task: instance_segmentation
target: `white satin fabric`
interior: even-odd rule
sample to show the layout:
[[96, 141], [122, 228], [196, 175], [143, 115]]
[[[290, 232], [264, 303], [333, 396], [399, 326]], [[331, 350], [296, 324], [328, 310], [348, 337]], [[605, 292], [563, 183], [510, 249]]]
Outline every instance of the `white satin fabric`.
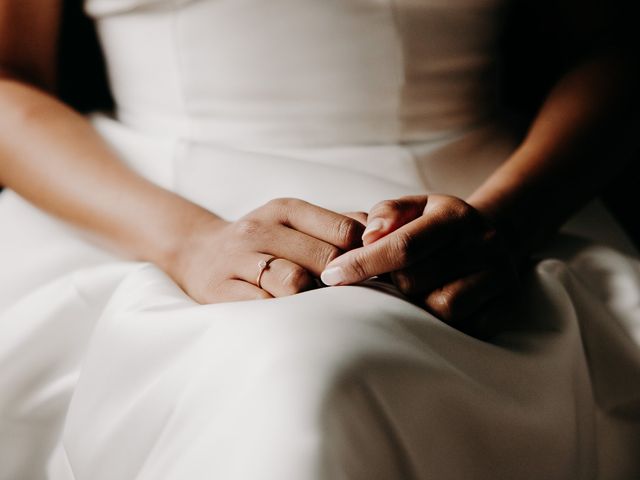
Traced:
[[[380, 284], [325, 288], [281, 299], [202, 306], [193, 302], [157, 267], [118, 258], [93, 244], [84, 235], [32, 207], [11, 191], [0, 195], [0, 223], [5, 226], [0, 241], [0, 480], [226, 479], [230, 480], [581, 479], [636, 478], [640, 473], [640, 262], [626, 238], [596, 203], [571, 220], [525, 279], [521, 292], [492, 313], [505, 329], [488, 343], [454, 330]], [[464, 196], [474, 189], [512, 150], [517, 142], [492, 116], [492, 41], [498, 32], [501, 6], [496, 0], [90, 0], [86, 8], [97, 20], [118, 105], [116, 119], [96, 115], [91, 122], [122, 159], [141, 174], [232, 220], [274, 197], [296, 196], [339, 211], [366, 210], [377, 201], [410, 193], [438, 191]]]

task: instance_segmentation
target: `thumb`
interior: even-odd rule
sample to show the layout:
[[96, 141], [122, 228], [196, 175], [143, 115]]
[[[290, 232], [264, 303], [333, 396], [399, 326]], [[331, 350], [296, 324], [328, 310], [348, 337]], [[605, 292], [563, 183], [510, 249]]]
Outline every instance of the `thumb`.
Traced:
[[426, 229], [423, 221], [416, 219], [377, 241], [361, 247], [350, 250], [329, 262], [321, 274], [321, 280], [326, 285], [342, 285], [353, 284], [375, 276], [394, 271], [406, 267], [408, 259], [412, 257], [416, 258], [416, 246], [421, 245], [420, 256], [430, 251], [433, 247], [421, 241], [421, 232]]
[[427, 195], [417, 195], [415, 196], [407, 196], [392, 200], [386, 200], [378, 203], [372, 207], [368, 215], [367, 225], [362, 237], [363, 245], [368, 245], [374, 242], [404, 225], [414, 220], [423, 214], [427, 201]]

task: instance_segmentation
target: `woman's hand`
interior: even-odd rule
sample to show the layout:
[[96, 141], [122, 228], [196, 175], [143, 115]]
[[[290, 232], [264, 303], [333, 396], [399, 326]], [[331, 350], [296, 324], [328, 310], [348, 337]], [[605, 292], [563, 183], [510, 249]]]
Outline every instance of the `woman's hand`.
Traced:
[[405, 197], [395, 200], [384, 201], [375, 205], [369, 213], [367, 227], [363, 235], [363, 247], [352, 250], [333, 260], [322, 274], [323, 283], [330, 285], [352, 284], [376, 275], [391, 273], [392, 280], [399, 290], [444, 321], [456, 323], [467, 318], [501, 295], [517, 281], [513, 254], [500, 234], [480, 212], [462, 200], [451, 196], [431, 195]]
[[[287, 296], [316, 287], [315, 281], [328, 263], [346, 251], [360, 245], [364, 226], [349, 216], [339, 214], [297, 199], [277, 199], [269, 202], [235, 222], [226, 222], [212, 215], [207, 219], [200, 219], [181, 243], [166, 270], [192, 298], [201, 303], [212, 303]], [[275, 257], [261, 277], [260, 287], [256, 284], [260, 261], [265, 260]]]

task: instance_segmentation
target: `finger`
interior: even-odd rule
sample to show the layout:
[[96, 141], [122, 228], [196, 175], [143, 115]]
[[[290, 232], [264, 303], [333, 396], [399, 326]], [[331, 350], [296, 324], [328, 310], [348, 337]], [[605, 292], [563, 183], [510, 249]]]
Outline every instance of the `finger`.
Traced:
[[267, 292], [274, 297], [279, 297], [291, 295], [305, 291], [315, 287], [315, 283], [309, 272], [302, 267], [287, 259], [277, 257], [269, 263], [260, 276], [260, 281], [257, 285], [258, 275], [260, 271], [259, 262], [263, 260], [267, 261], [275, 256], [262, 253], [255, 253], [233, 260], [234, 264], [237, 265], [235, 273], [238, 279], [254, 284]]
[[507, 254], [496, 247], [493, 233], [485, 231], [469, 235], [447, 246], [436, 251], [431, 255], [403, 269], [391, 272], [393, 282], [401, 292], [409, 296], [426, 293], [453, 281], [479, 271], [496, 269], [508, 271], [512, 270]]
[[239, 301], [250, 300], [265, 299], [274, 298], [269, 293], [250, 283], [241, 280], [233, 279], [227, 279], [215, 287], [205, 303], [218, 303]]
[[362, 237], [363, 244], [367, 245], [375, 241], [405, 224], [421, 216], [427, 203], [427, 195], [421, 195], [419, 196], [407, 196], [392, 200], [385, 200], [373, 206], [369, 212], [367, 226]]
[[457, 279], [465, 277], [475, 272], [487, 269], [491, 265], [491, 261], [480, 251], [474, 251], [460, 252], [456, 247], [436, 252], [427, 258], [408, 267], [391, 273], [392, 281], [401, 292], [408, 296], [423, 295], [451, 282]]
[[[327, 285], [352, 284], [380, 274], [402, 269], [420, 260], [429, 256], [442, 247], [472, 233], [477, 226], [472, 213], [472, 208], [463, 202], [445, 202], [446, 197], [430, 197], [438, 205], [432, 209], [430, 213], [421, 216], [375, 242], [359, 248], [352, 249], [330, 263], [322, 274], [322, 279]], [[429, 208], [430, 200], [425, 210]]]
[[349, 217], [298, 199], [283, 198], [270, 201], [266, 206], [275, 215], [275, 219], [284, 225], [345, 250], [361, 244], [361, 238], [364, 227], [362, 223]]
[[270, 271], [263, 272], [261, 287], [275, 297], [280, 297], [292, 295], [315, 288], [316, 285], [310, 273], [301, 266], [286, 259], [279, 258], [275, 260], [269, 265], [273, 267]]
[[360, 223], [364, 226], [366, 227], [367, 223], [368, 215], [366, 212], [348, 212], [344, 213], [341, 213], [344, 215], [355, 220]]
[[425, 298], [425, 307], [436, 316], [447, 323], [459, 323], [481, 308], [490, 301], [505, 291], [507, 286], [507, 276], [500, 271], [492, 270], [485, 270], [457, 280], [431, 292]]
[[[329, 243], [325, 242], [307, 234], [280, 224], [271, 224], [265, 225], [251, 219], [246, 219], [233, 225], [239, 229], [237, 245], [239, 252], [261, 252], [268, 255], [289, 260], [310, 272], [314, 276], [318, 278], [328, 263], [343, 253], [341, 249]], [[245, 253], [239, 253], [236, 262], [242, 262], [242, 265], [247, 265], [243, 259]], [[246, 272], [241, 278], [254, 282]]]
[[252, 240], [244, 245], [248, 250], [258, 250], [265, 254], [286, 259], [302, 267], [314, 276], [319, 277], [321, 273], [329, 262], [338, 257], [343, 252], [338, 247], [291, 228], [280, 225], [270, 229], [268, 234]]

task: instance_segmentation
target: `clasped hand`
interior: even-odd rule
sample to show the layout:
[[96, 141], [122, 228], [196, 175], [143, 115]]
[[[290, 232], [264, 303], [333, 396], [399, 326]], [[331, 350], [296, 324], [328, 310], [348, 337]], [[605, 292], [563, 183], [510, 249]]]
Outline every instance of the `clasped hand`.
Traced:
[[[458, 198], [440, 195], [403, 197], [378, 203], [367, 213], [339, 214], [297, 199], [278, 199], [271, 201], [235, 222], [226, 222], [212, 217], [211, 222], [200, 222], [183, 243], [168, 271], [190, 296], [200, 303], [207, 303], [287, 296], [317, 287], [318, 276], [327, 285], [345, 285], [357, 283], [374, 276], [387, 277], [411, 300], [445, 321], [452, 322], [468, 317], [498, 297], [514, 283], [515, 275], [511, 252], [495, 228], [480, 212]], [[276, 256], [257, 285], [256, 276], [259, 262]]]
[[477, 210], [459, 198], [442, 195], [421, 195], [380, 202], [370, 210], [363, 238], [363, 246], [345, 253], [328, 264], [322, 275], [323, 283], [330, 285], [352, 284], [374, 276], [389, 274], [392, 281], [403, 294], [439, 318], [448, 322], [460, 322], [490, 304], [518, 282], [514, 255], [503, 236], [490, 221]]

